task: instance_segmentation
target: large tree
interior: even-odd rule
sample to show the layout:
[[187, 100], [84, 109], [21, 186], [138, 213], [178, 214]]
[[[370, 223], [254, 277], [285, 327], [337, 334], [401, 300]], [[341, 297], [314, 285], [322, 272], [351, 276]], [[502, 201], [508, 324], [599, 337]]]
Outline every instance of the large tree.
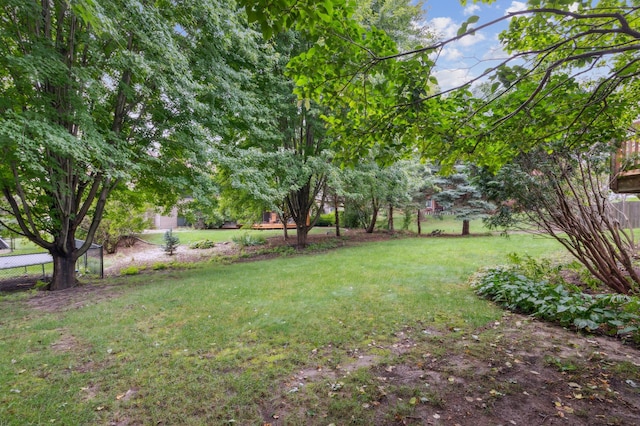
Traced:
[[[242, 58], [251, 37], [239, 22], [233, 3], [202, 0], [187, 3], [164, 1], [145, 4], [132, 0], [79, 1], [57, 0], [1, 0], [0, 8], [0, 148], [3, 158], [0, 168], [0, 188], [8, 206], [5, 210], [17, 219], [17, 224], [3, 223], [50, 252], [54, 260], [54, 271], [50, 288], [56, 290], [75, 285], [75, 262], [88, 248], [103, 215], [107, 196], [118, 183], [126, 182], [133, 187], [151, 186], [157, 189], [158, 202], [170, 202], [186, 192], [205, 168], [211, 149], [208, 142], [225, 133], [226, 118], [236, 113], [224, 107], [232, 103], [240, 104], [238, 92], [242, 85]], [[77, 245], [76, 234], [82, 222], [88, 223], [85, 243]]]
[[[298, 22], [291, 26], [295, 29], [271, 37], [270, 46], [273, 51], [265, 60], [262, 72], [256, 76], [256, 84], [264, 94], [260, 103], [268, 109], [261, 134], [248, 134], [229, 154], [236, 159], [224, 160], [228, 165], [223, 172], [231, 176], [227, 181], [235, 184], [237, 189], [254, 193], [256, 198], [267, 200], [271, 196], [286, 191], [282, 199], [272, 198], [270, 203], [274, 209], [288, 214], [296, 223], [298, 246], [306, 245], [306, 235], [314, 223], [328, 194], [327, 179], [332, 173], [330, 148], [339, 150], [355, 138], [334, 126], [331, 133], [326, 132], [325, 120], [334, 123], [348, 116], [355, 117], [357, 112], [350, 114], [341, 108], [345, 105], [336, 99], [342, 96], [337, 86], [321, 93], [296, 93], [296, 85], [308, 76], [313, 79], [317, 78], [314, 68], [320, 65], [324, 70], [324, 76], [341, 76], [345, 73], [353, 73], [352, 66], [359, 66], [358, 58], [352, 58], [344, 49], [356, 53], [360, 51], [349, 40], [363, 40], [361, 44], [385, 53], [397, 52], [394, 41], [387, 34], [375, 28], [376, 24], [395, 31], [396, 39], [405, 41], [412, 37], [416, 39], [420, 32], [411, 26], [411, 22], [420, 12], [420, 6], [410, 4], [405, 0], [358, 3], [358, 18], [352, 16], [350, 6], [340, 2], [304, 6], [297, 18], [304, 20], [306, 15], [318, 13], [321, 19], [316, 25], [305, 27]], [[271, 36], [271, 22], [264, 22], [257, 12], [260, 8], [250, 2], [246, 2], [249, 17], [256, 18], [265, 26], [265, 34]], [[381, 94], [396, 93], [397, 87], [381, 79], [378, 83], [365, 81], [366, 85], [373, 84]], [[324, 60], [317, 62], [316, 51], [322, 51]], [[358, 160], [354, 157], [347, 160], [342, 154], [341, 161], [352, 163]], [[301, 72], [292, 77], [293, 66]], [[244, 159], [244, 165], [239, 164], [237, 159]], [[359, 25], [358, 20], [365, 21], [365, 26]], [[297, 15], [294, 7], [289, 12]], [[363, 147], [362, 152], [366, 152], [370, 147]], [[281, 5], [274, 3], [271, 7], [276, 8]], [[335, 79], [338, 84], [342, 77]]]
[[[618, 130], [637, 117], [640, 107], [636, 101], [640, 94], [638, 81], [640, 57], [640, 5], [626, 0], [602, 0], [595, 3], [553, 0], [530, 0], [524, 10], [512, 12], [491, 22], [482, 22], [478, 16], [472, 16], [461, 26], [456, 37], [426, 44], [405, 51], [388, 53], [365, 45], [351, 32], [344, 30], [341, 37], [357, 48], [355, 52], [347, 48], [341, 48], [352, 62], [346, 59], [343, 73], [336, 73], [324, 65], [328, 58], [342, 58], [332, 46], [322, 45], [304, 58], [307, 63], [314, 63], [314, 69], [293, 60], [293, 70], [305, 78], [298, 79], [299, 92], [305, 94], [339, 92], [343, 95], [333, 107], [347, 111], [352, 120], [335, 120], [329, 125], [359, 130], [357, 141], [346, 145], [352, 155], [369, 142], [383, 144], [390, 150], [401, 150], [409, 143], [415, 143], [425, 156], [439, 159], [451, 165], [462, 159], [497, 167], [519, 153], [519, 148], [528, 149], [553, 137], [563, 130], [574, 137], [592, 125], [584, 116], [593, 117], [593, 124], [602, 118], [593, 111], [606, 112], [616, 107], [620, 120], [611, 127]], [[479, 30], [509, 20], [509, 28], [499, 36], [508, 54], [504, 61], [462, 85], [443, 92], [438, 89], [429, 55], [435, 58], [440, 50], [464, 37], [472, 37]], [[331, 4], [348, 13], [344, 0], [329, 0], [320, 3], [302, 0], [243, 0], [247, 4], [267, 7], [267, 14], [252, 17], [271, 31], [299, 22], [307, 26], [324, 25]], [[533, 135], [523, 146], [507, 147], [489, 136], [499, 127], [517, 120], [525, 131]], [[527, 118], [527, 113], [541, 104], [558, 104], [557, 117], [565, 116], [562, 130], [557, 124], [548, 128]], [[579, 103], [563, 100], [564, 93], [578, 83], [589, 89], [590, 96], [582, 98]], [[521, 92], [520, 101], [498, 112], [494, 107], [495, 100], [514, 91]], [[488, 78], [494, 79], [494, 85], [479, 98], [473, 99], [468, 89], [475, 83]], [[385, 96], [375, 96], [379, 81], [387, 82]], [[378, 135], [382, 132], [391, 136], [381, 141]], [[593, 74], [605, 77], [594, 80]], [[477, 0], [488, 4], [493, 0]]]
[[263, 109], [259, 125], [239, 134], [240, 138], [219, 157], [219, 176], [226, 187], [224, 193], [240, 191], [244, 200], [269, 210], [277, 211], [285, 223], [287, 218], [292, 218], [296, 225], [298, 247], [306, 246], [307, 235], [320, 213], [326, 191], [325, 187], [327, 176], [331, 167], [328, 149], [331, 144], [320, 116], [322, 109], [312, 100], [300, 101], [294, 93], [294, 81], [286, 74], [286, 66], [290, 58], [309, 48], [309, 39], [305, 32], [290, 31], [278, 35], [262, 48], [259, 72], [253, 75], [253, 86], [256, 97], [255, 101]]

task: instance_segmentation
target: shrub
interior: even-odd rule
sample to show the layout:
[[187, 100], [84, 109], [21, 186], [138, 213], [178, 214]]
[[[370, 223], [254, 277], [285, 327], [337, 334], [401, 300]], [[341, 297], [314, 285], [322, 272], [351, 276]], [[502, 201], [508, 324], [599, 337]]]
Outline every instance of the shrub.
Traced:
[[553, 284], [565, 284], [565, 282], [561, 275], [561, 272], [563, 268], [561, 264], [553, 265], [550, 259], [545, 259], [537, 260], [529, 255], [521, 256], [516, 253], [509, 253], [507, 256], [509, 261], [525, 276], [535, 281], [541, 281], [545, 280]]
[[346, 203], [344, 212], [342, 212], [341, 223], [344, 227], [349, 228], [355, 229], [364, 227], [366, 221], [364, 216], [366, 215], [356, 208]]
[[130, 267], [123, 268], [120, 272], [120, 274], [124, 276], [131, 275], [136, 275], [140, 273], [140, 269], [138, 267], [134, 266], [128, 266]]
[[320, 227], [324, 227], [335, 226], [335, 213], [327, 213], [325, 214], [321, 214], [316, 223], [316, 226]]
[[216, 243], [208, 239], [203, 239], [205, 240], [200, 240], [192, 243], [188, 246], [192, 249], [209, 249], [214, 247]]
[[[110, 197], [105, 208], [104, 216], [97, 229], [94, 236], [94, 242], [103, 246], [106, 252], [110, 254], [117, 252], [118, 246], [131, 247], [135, 242], [135, 236], [151, 225], [151, 222], [145, 214], [148, 209], [148, 205], [141, 201], [134, 192], [126, 190], [119, 189], [115, 198]], [[88, 221], [82, 223], [82, 229], [79, 235], [82, 238], [86, 238], [86, 233], [90, 225]]]
[[170, 255], [174, 255], [173, 254], [177, 248], [179, 243], [179, 239], [178, 237], [173, 235], [171, 230], [169, 230], [165, 232], [164, 237], [164, 245], [163, 247], [164, 251]]
[[307, 251], [323, 251], [331, 249], [338, 247], [338, 242], [331, 240], [330, 241], [326, 241], [309, 244]]
[[152, 269], [155, 270], [163, 270], [168, 268], [169, 267], [166, 263], [162, 262], [157, 262], [152, 265]]
[[242, 248], [252, 246], [265, 245], [266, 241], [265, 237], [253, 235], [247, 232], [245, 232], [233, 237], [232, 236], [232, 241], [237, 244]]
[[513, 311], [529, 314], [550, 321], [556, 322], [564, 326], [572, 326], [580, 330], [592, 331], [597, 330], [610, 335], [618, 335], [640, 342], [640, 298], [616, 294], [606, 294], [590, 295], [577, 290], [567, 291], [566, 284], [552, 283], [547, 280], [529, 278], [524, 269], [516, 267], [508, 268], [491, 268], [480, 275], [471, 283], [478, 294], [491, 300]]
[[267, 248], [259, 251], [255, 254], [262, 255], [267, 255], [272, 254], [281, 256], [286, 257], [297, 253], [296, 248], [288, 245], [278, 246], [271, 248]]

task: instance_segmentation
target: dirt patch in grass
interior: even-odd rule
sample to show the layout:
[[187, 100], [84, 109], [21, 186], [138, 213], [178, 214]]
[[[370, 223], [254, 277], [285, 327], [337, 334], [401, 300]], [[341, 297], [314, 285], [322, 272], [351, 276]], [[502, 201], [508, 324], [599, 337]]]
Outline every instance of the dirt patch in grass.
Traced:
[[[298, 372], [283, 384], [282, 393], [269, 401], [262, 411], [269, 414], [264, 418], [265, 424], [286, 425], [302, 413], [306, 416], [306, 424], [324, 424], [322, 419], [340, 417], [336, 410], [342, 409], [345, 420], [351, 419], [353, 424], [402, 425], [640, 425], [640, 351], [612, 338], [585, 336], [516, 314], [505, 314], [503, 319], [482, 329], [434, 335], [404, 330], [398, 337], [398, 341], [388, 347], [393, 356], [384, 358], [361, 353], [350, 362], [333, 369], [315, 367]], [[367, 382], [351, 379], [358, 368], [366, 372]], [[297, 393], [306, 393], [306, 397], [300, 397]], [[351, 417], [360, 410], [360, 416]], [[433, 353], [446, 353], [435, 357]]]
[[71, 335], [65, 330], [61, 328], [60, 333], [60, 338], [51, 344], [51, 349], [57, 352], [69, 352], [73, 351], [78, 348], [79, 344], [75, 337]]
[[121, 293], [117, 285], [82, 285], [77, 287], [53, 292], [45, 291], [39, 291], [29, 298], [27, 302], [28, 306], [34, 309], [52, 313], [73, 309], [77, 309], [111, 299], [118, 297]]

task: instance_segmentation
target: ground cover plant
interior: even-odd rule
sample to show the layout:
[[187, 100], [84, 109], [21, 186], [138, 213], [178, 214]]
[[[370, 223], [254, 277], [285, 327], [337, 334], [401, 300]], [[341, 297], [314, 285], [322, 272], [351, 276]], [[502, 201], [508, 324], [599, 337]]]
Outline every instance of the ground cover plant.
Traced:
[[64, 292], [4, 295], [0, 301], [0, 414], [1, 424], [303, 424], [307, 425], [350, 424], [506, 424], [635, 424], [640, 418], [638, 352], [609, 339], [579, 336], [517, 315], [507, 314], [488, 301], [478, 298], [466, 282], [478, 268], [503, 262], [506, 254], [515, 251], [535, 257], [558, 251], [556, 242], [523, 234], [506, 239], [502, 237], [393, 239], [314, 254], [235, 264], [205, 263], [193, 270], [165, 270], [107, 280]]
[[640, 297], [615, 294], [589, 294], [563, 281], [552, 283], [545, 277], [538, 278], [529, 276], [519, 267], [499, 267], [484, 271], [474, 282], [477, 293], [513, 311], [528, 314], [569, 327], [590, 332], [596, 331], [628, 339], [637, 344], [640, 343]]

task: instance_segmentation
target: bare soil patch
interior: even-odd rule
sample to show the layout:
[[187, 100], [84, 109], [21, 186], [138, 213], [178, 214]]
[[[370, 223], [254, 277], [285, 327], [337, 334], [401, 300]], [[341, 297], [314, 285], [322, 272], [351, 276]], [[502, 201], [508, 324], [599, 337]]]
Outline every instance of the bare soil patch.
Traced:
[[[445, 334], [426, 334], [418, 330], [405, 330], [389, 348], [396, 356], [390, 361], [383, 362], [381, 357], [355, 351], [351, 362], [332, 368], [312, 367], [295, 372], [283, 385], [281, 393], [266, 403], [262, 411], [270, 414], [264, 417], [265, 424], [284, 425], [294, 416], [301, 414], [293, 396], [312, 383], [327, 383], [318, 399], [358, 398], [359, 391], [373, 397], [362, 404], [363, 408], [373, 411], [376, 425], [633, 425], [640, 424], [640, 351], [608, 337], [585, 336], [517, 314], [506, 313], [502, 320], [478, 330]], [[369, 369], [376, 380], [366, 389], [350, 386], [349, 377], [358, 368]], [[322, 424], [321, 419], [309, 419], [308, 424]], [[323, 406], [317, 408], [320, 418]]]
[[88, 305], [96, 304], [109, 299], [117, 298], [121, 293], [117, 285], [82, 285], [77, 287], [53, 292], [45, 291], [38, 292], [32, 297], [27, 302], [30, 307], [39, 310], [52, 313], [72, 309], [78, 309]]

